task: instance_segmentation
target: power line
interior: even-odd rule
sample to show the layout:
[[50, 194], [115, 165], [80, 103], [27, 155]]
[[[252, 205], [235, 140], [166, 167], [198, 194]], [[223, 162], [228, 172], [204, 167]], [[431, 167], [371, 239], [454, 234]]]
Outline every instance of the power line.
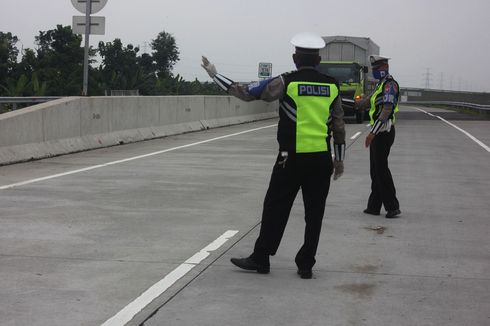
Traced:
[[430, 68], [426, 68], [426, 73], [423, 74], [425, 81], [425, 88], [428, 89], [430, 88], [430, 83], [432, 79], [432, 73], [430, 72]]

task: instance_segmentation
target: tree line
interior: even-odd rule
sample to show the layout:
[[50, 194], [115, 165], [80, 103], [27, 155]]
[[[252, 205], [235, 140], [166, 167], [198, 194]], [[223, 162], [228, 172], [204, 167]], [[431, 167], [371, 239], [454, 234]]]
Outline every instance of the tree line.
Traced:
[[[223, 93], [213, 82], [185, 81], [180, 75], [174, 75], [172, 71], [175, 64], [179, 59], [180, 53], [173, 36], [163, 30], [151, 42], [151, 53], [141, 53], [140, 48], [130, 44], [124, 45], [119, 37], [111, 42], [99, 42], [98, 47], [89, 49], [89, 69], [88, 96], [110, 95], [110, 90], [137, 90], [140, 95], [214, 95]], [[82, 36], [73, 33], [70, 26], [57, 25], [55, 29], [40, 32], [35, 38], [36, 49], [18, 49], [18, 38], [10, 32], [0, 32], [0, 96], [81, 96], [83, 81], [83, 68], [84, 50], [82, 46]]]

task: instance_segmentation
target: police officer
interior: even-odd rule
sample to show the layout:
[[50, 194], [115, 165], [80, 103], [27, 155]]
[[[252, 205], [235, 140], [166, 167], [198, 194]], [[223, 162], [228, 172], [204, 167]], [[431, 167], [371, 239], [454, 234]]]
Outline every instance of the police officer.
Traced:
[[[306, 224], [303, 244], [295, 258], [300, 277], [307, 279], [312, 278], [312, 268], [316, 261], [315, 257], [322, 225], [322, 221], [332, 173], [335, 180], [343, 174], [343, 160], [345, 152], [345, 131], [338, 82], [333, 78], [322, 74], [315, 70], [320, 61], [319, 50], [325, 46], [324, 40], [319, 36], [309, 33], [304, 33], [294, 36], [291, 42], [295, 47], [293, 58], [297, 70], [269, 79], [241, 86], [217, 72], [215, 67], [204, 56], [202, 66], [219, 86], [229, 94], [246, 101], [258, 100], [271, 101], [279, 100], [279, 120], [277, 134], [279, 150], [273, 169], [268, 190], [264, 200], [260, 233], [255, 243], [253, 254], [246, 258], [232, 258], [231, 262], [242, 269], [256, 271], [260, 273], [269, 273], [270, 269], [269, 257], [275, 255], [283, 235], [295, 197], [300, 189], [302, 190]], [[333, 132], [334, 144], [331, 148], [330, 139]], [[336, 158], [332, 163], [332, 150]]]
[[395, 79], [389, 73], [388, 57], [376, 55], [371, 55], [370, 58], [373, 76], [378, 82], [374, 91], [368, 99], [358, 104], [362, 108], [369, 108], [369, 113], [371, 129], [365, 140], [365, 146], [370, 148], [370, 165], [371, 187], [371, 193], [369, 197], [367, 207], [363, 213], [374, 215], [379, 215], [382, 205], [387, 212], [385, 218], [395, 218], [399, 217], [401, 213], [392, 176], [388, 164], [388, 157], [395, 138], [395, 130], [396, 114], [398, 110], [399, 86]]

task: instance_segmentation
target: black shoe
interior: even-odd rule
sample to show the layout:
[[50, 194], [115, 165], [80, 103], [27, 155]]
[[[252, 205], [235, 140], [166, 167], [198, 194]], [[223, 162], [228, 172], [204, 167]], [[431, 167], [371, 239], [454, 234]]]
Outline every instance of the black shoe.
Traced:
[[396, 210], [391, 210], [387, 212], [386, 217], [387, 218], [398, 218], [401, 213], [402, 212], [398, 209]]
[[298, 269], [297, 274], [301, 277], [299, 278], [306, 279], [312, 279], [313, 274], [311, 269]]
[[380, 215], [380, 212], [378, 211], [371, 210], [368, 208], [366, 208], [363, 212], [367, 214], [374, 215]]
[[252, 258], [248, 257], [246, 258], [231, 258], [231, 262], [238, 267], [247, 270], [257, 271], [259, 273], [264, 274], [268, 274], [270, 271], [270, 266], [266, 265], [263, 265], [259, 264], [252, 260]]

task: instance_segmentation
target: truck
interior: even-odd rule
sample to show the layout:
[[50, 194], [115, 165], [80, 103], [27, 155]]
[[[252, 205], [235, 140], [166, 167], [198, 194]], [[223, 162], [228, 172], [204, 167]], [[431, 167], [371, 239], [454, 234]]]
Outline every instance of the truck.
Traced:
[[371, 74], [369, 56], [375, 54], [379, 54], [380, 49], [378, 45], [368, 37], [336, 36], [323, 36], [326, 46], [320, 50], [321, 61], [317, 69], [321, 72], [334, 78], [338, 81], [340, 88], [340, 94], [345, 116], [355, 116], [356, 122], [361, 123], [367, 118], [367, 114], [362, 110], [359, 109], [355, 103], [371, 93], [376, 83]]

